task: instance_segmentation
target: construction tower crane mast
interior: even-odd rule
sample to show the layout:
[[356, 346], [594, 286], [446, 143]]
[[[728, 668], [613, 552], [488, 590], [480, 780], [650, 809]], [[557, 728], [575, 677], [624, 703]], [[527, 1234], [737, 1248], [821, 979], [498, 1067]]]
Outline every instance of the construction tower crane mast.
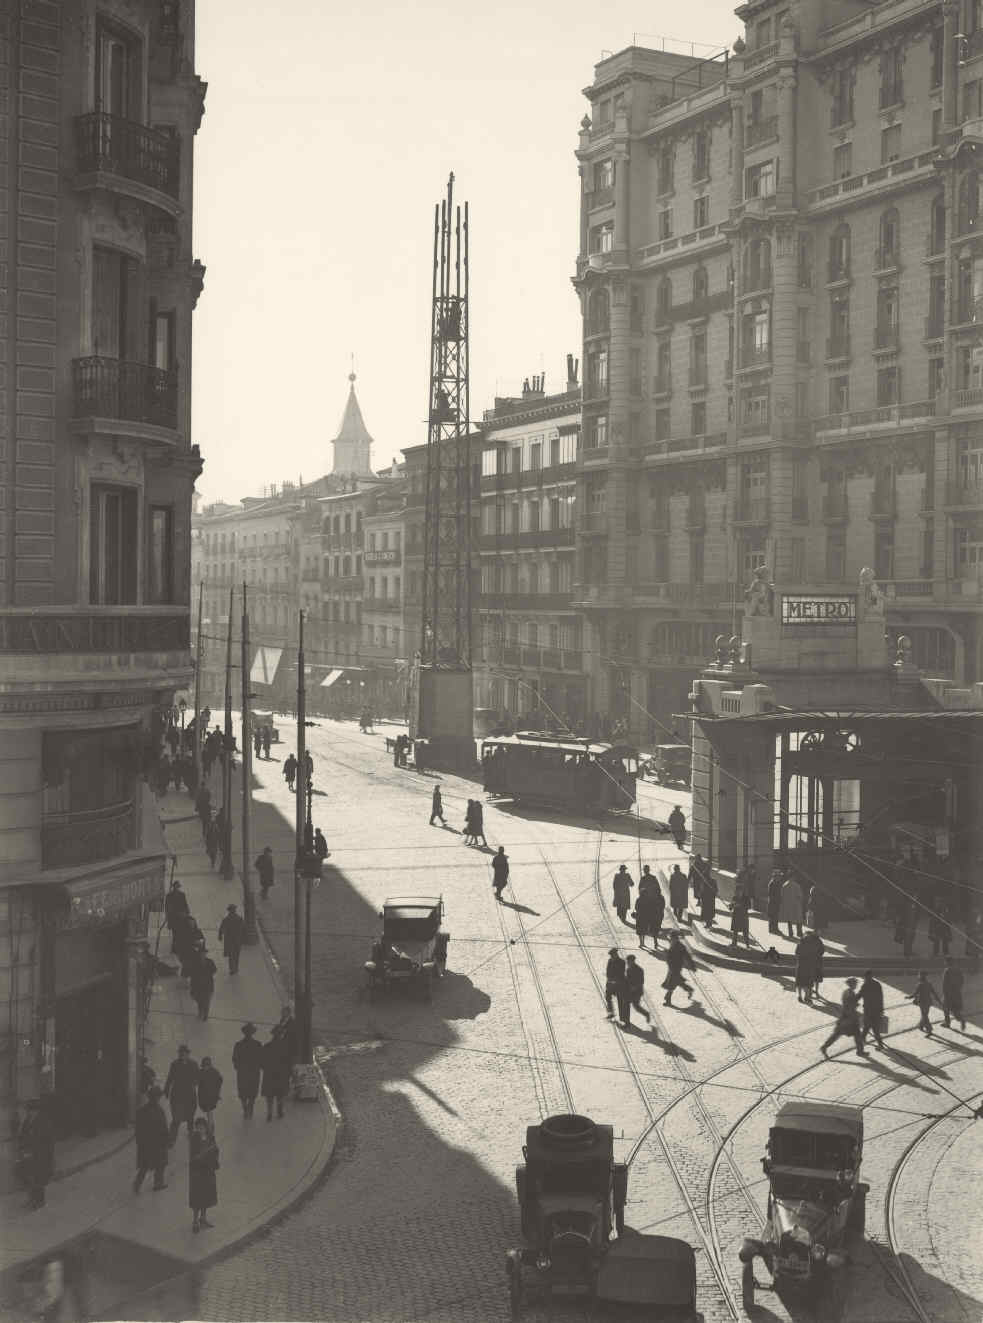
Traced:
[[471, 490], [469, 368], [469, 210], [453, 204], [454, 173], [449, 176], [446, 198], [435, 206], [425, 522], [425, 545], [417, 734], [429, 743], [429, 757], [439, 765], [457, 765], [474, 761], [473, 729], [471, 559]]

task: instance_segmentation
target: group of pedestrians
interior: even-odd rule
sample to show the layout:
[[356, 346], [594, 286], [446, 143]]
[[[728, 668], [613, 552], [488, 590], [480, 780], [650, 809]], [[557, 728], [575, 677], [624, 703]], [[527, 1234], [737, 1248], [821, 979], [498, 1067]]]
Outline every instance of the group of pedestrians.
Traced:
[[[645, 974], [634, 953], [623, 957], [616, 946], [609, 950], [605, 974], [605, 999], [608, 1019], [614, 1019], [617, 1007], [617, 1022], [621, 1028], [630, 1028], [632, 1008], [650, 1022], [651, 1016], [642, 1003], [645, 985]], [[684, 971], [694, 971], [696, 967], [691, 955], [681, 940], [678, 932], [670, 933], [668, 948], [665, 955], [667, 971], [661, 986], [665, 993], [663, 1001], [664, 1006], [672, 1006], [672, 995], [675, 988], [682, 987], [692, 1000], [693, 987], [684, 977]]]
[[[139, 1194], [146, 1176], [152, 1172], [154, 1191], [166, 1189], [166, 1170], [172, 1149], [184, 1124], [189, 1134], [188, 1180], [193, 1233], [212, 1225], [207, 1215], [218, 1203], [217, 1173], [221, 1162], [215, 1127], [215, 1112], [221, 1099], [224, 1079], [208, 1055], [198, 1064], [187, 1045], [181, 1044], [169, 1069], [163, 1088], [152, 1082], [135, 1117], [136, 1169], [132, 1190]], [[257, 1027], [252, 1021], [244, 1024], [231, 1058], [244, 1119], [251, 1119], [256, 1098], [261, 1093], [267, 1103], [267, 1121], [283, 1117], [293, 1067], [297, 1059], [298, 1039], [291, 1008], [286, 1006], [266, 1043], [256, 1041]], [[171, 1112], [169, 1122], [162, 1103], [165, 1099]]]
[[[190, 994], [198, 1009], [199, 1019], [207, 1021], [214, 990], [217, 968], [208, 951], [205, 936], [190, 910], [187, 898], [179, 880], [175, 879], [165, 897], [164, 906], [165, 923], [171, 934], [171, 953], [177, 956], [180, 963], [180, 976], [188, 980]], [[228, 950], [234, 947], [237, 939], [240, 949], [242, 929], [234, 922], [228, 922], [228, 915], [220, 931]], [[235, 912], [236, 906], [229, 906], [229, 914]], [[235, 963], [238, 968], [238, 949], [236, 949]]]

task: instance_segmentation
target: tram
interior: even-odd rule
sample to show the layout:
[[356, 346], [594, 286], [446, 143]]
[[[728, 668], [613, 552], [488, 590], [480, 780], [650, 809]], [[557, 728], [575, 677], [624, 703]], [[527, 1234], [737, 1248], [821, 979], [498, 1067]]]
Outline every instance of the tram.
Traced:
[[628, 809], [635, 801], [638, 770], [638, 751], [630, 746], [596, 743], [585, 740], [520, 732], [516, 736], [488, 738], [481, 743], [483, 786], [487, 793], [522, 802], [559, 807], [586, 813]]

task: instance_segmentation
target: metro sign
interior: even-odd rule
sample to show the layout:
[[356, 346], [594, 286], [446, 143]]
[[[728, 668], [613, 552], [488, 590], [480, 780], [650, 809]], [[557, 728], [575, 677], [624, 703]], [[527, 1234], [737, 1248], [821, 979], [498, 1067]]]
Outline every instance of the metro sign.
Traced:
[[822, 625], [853, 626], [857, 621], [857, 600], [855, 595], [836, 596], [832, 595], [802, 595], [784, 594], [781, 600], [781, 621], [783, 626]]

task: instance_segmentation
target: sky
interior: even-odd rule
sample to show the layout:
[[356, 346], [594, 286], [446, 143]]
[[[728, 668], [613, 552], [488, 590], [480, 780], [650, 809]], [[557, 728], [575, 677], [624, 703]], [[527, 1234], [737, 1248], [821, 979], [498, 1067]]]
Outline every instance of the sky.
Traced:
[[273, 9], [258, 0], [198, 0], [196, 68], [208, 85], [205, 117], [196, 139], [195, 254], [208, 268], [194, 323], [193, 434], [206, 463], [197, 487], [205, 503], [261, 494], [272, 482], [311, 480], [331, 470], [331, 441], [341, 424], [353, 354], [358, 398], [374, 444], [373, 467], [383, 468], [406, 447], [426, 441], [433, 213], [453, 169], [456, 199], [470, 202], [472, 420], [499, 395], [518, 394], [523, 378], [544, 371], [547, 392], [564, 389], [567, 352], [581, 357], [578, 303], [571, 283], [578, 243], [579, 183], [574, 152], [596, 61], [629, 45], [692, 42], [722, 50], [741, 30], [730, 6], [717, 0], [697, 0], [686, 12], [620, 0], [541, 0], [534, 6], [466, 0], [346, 0], [281, 0]]

